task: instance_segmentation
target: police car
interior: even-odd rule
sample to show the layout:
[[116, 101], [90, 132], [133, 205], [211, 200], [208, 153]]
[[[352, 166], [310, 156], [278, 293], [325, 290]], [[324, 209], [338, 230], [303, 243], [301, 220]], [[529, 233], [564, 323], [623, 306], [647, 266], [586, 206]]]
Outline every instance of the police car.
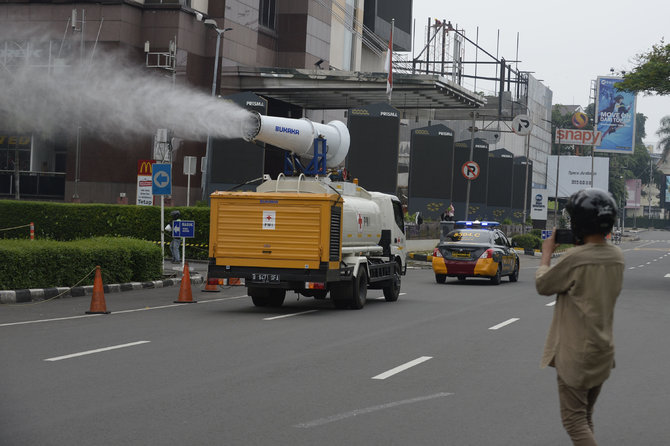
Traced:
[[454, 229], [442, 234], [440, 242], [434, 250], [432, 258], [432, 265], [437, 283], [444, 283], [447, 277], [455, 277], [462, 282], [468, 277], [490, 278], [491, 282], [496, 285], [500, 284], [502, 276], [507, 276], [510, 282], [516, 282], [518, 278], [520, 265], [519, 257], [508, 238], [499, 228], [499, 222], [481, 221], [459, 221], [454, 223]]

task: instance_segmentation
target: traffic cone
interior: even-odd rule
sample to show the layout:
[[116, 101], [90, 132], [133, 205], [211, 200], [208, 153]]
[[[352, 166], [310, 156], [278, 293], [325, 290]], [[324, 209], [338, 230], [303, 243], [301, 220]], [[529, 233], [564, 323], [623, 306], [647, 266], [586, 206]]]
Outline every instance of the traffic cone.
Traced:
[[96, 272], [94, 282], [92, 297], [91, 301], [90, 310], [85, 312], [85, 314], [109, 314], [110, 312], [106, 310], [106, 305], [105, 300], [100, 266], [96, 266]]
[[241, 285], [240, 280], [239, 278], [232, 278], [232, 277], [228, 279], [228, 285], [234, 286]]
[[220, 292], [219, 286], [218, 279], [214, 278], [212, 279], [208, 279], [206, 282], [205, 288], [200, 291], [205, 292]]
[[190, 275], [188, 263], [186, 262], [184, 266], [183, 274], [181, 282], [178, 300], [174, 301], [174, 303], [196, 303], [192, 297], [192, 293]]

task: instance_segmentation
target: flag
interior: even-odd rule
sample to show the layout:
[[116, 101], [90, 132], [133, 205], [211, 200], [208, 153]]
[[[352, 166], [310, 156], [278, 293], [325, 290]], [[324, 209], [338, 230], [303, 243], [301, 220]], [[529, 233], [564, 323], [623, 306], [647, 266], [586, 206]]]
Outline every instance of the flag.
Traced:
[[391, 96], [393, 85], [392, 60], [393, 35], [394, 23], [394, 18], [391, 24], [391, 30], [388, 48], [386, 56], [385, 68], [388, 74], [387, 79], [386, 93], [388, 96], [390, 102]]

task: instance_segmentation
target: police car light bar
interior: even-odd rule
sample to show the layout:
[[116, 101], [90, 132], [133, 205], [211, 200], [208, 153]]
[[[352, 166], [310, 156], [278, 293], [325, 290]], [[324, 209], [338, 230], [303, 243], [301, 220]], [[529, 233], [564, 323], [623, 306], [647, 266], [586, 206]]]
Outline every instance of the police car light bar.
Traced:
[[468, 227], [471, 228], [490, 228], [495, 227], [500, 225], [500, 222], [490, 221], [480, 221], [476, 220], [474, 221], [459, 221], [455, 222], [455, 227], [458, 228]]

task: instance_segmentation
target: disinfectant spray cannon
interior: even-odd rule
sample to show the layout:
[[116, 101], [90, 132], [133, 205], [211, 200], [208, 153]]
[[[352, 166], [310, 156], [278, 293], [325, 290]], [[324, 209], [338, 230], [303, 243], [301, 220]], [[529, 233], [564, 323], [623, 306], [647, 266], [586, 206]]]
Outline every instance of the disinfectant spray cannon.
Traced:
[[[290, 152], [286, 159], [287, 163], [294, 161], [294, 155], [305, 161], [310, 161], [309, 166], [302, 168], [305, 173], [326, 173], [326, 168], [335, 168], [344, 161], [349, 149], [350, 137], [349, 132], [345, 124], [339, 121], [332, 121], [327, 124], [316, 123], [305, 118], [295, 119], [261, 115], [254, 112], [253, 117], [252, 129], [246, 139], [259, 141], [279, 147]], [[290, 169], [295, 171], [295, 165]]]

